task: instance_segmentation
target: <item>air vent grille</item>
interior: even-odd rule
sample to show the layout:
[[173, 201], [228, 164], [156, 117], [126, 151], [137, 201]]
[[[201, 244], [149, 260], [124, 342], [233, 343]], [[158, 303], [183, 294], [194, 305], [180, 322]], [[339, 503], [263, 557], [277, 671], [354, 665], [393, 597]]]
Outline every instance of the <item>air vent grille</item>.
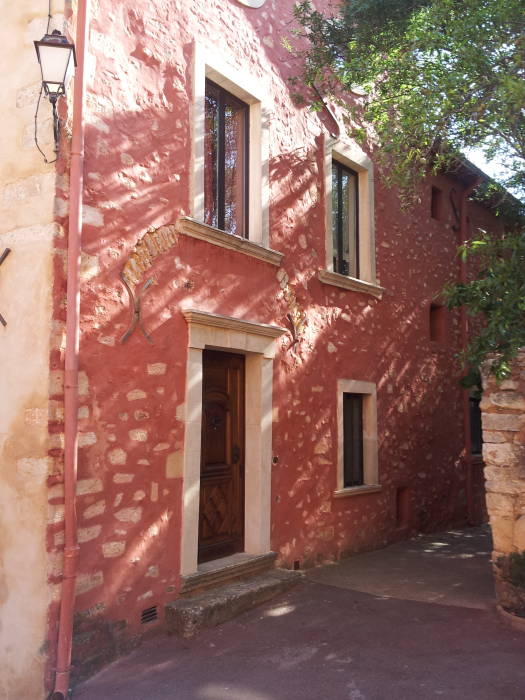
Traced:
[[156, 605], [143, 610], [141, 614], [141, 624], [145, 624], [154, 621], [158, 619], [158, 609]]

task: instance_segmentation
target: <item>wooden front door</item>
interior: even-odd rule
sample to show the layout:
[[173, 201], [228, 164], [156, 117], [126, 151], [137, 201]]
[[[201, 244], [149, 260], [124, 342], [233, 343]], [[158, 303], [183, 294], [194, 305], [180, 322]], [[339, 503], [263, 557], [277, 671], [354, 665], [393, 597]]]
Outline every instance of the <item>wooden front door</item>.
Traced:
[[203, 394], [200, 491], [198, 561], [202, 562], [227, 556], [244, 550], [244, 447], [245, 441], [244, 404], [245, 368], [244, 357], [240, 355], [204, 350], [203, 355]]

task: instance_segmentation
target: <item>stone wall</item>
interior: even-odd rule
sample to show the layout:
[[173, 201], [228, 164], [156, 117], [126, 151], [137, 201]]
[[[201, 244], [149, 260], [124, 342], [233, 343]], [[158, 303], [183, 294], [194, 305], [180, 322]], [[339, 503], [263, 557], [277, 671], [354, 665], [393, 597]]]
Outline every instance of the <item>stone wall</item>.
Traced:
[[511, 377], [498, 384], [492, 376], [484, 376], [484, 397], [481, 405], [482, 413], [487, 504], [493, 536], [493, 557], [497, 599], [505, 607], [514, 609], [525, 607], [525, 589], [512, 585], [508, 578], [514, 578], [509, 570], [513, 557], [519, 569], [519, 555], [525, 551], [525, 350], [518, 355]]

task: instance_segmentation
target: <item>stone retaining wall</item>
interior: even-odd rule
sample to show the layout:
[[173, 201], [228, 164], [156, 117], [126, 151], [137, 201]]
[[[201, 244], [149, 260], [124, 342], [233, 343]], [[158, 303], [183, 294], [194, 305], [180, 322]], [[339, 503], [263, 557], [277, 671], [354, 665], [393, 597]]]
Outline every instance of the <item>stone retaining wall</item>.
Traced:
[[522, 560], [525, 575], [525, 500], [525, 350], [518, 355], [511, 377], [498, 384], [492, 376], [484, 376], [484, 393], [481, 405], [482, 413], [487, 505], [493, 537], [493, 558], [497, 599], [505, 608], [525, 608], [525, 588], [509, 583], [509, 569], [514, 559], [514, 581], [521, 565], [518, 555], [523, 554]]

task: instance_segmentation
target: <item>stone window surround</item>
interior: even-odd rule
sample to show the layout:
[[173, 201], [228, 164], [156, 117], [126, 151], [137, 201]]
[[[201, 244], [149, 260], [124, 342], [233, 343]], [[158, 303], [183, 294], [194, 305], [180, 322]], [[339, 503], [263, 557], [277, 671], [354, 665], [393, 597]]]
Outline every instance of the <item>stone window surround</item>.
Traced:
[[204, 222], [204, 171], [205, 91], [205, 80], [209, 79], [249, 105], [249, 152], [248, 157], [249, 179], [249, 225], [248, 238], [251, 242], [267, 248], [269, 244], [269, 123], [268, 109], [269, 101], [264, 82], [225, 61], [221, 54], [215, 52], [208, 46], [195, 41], [194, 48], [193, 102], [194, 110], [194, 132], [192, 142], [193, 151], [192, 156], [193, 169], [192, 188], [190, 195], [190, 205], [191, 217], [198, 222]]
[[246, 390], [245, 522], [245, 552], [254, 555], [270, 552], [272, 425], [273, 359], [275, 352], [275, 339], [287, 331], [279, 327], [219, 315], [194, 309], [182, 311], [188, 326], [187, 379], [185, 409], [185, 441], [183, 461], [181, 575], [185, 576], [197, 572], [198, 531], [200, 480], [202, 406], [202, 358], [204, 348], [245, 354]]
[[[381, 490], [378, 473], [378, 447], [377, 424], [377, 389], [375, 383], [349, 379], [339, 379], [337, 383], [337, 445], [338, 449], [337, 462], [337, 488], [333, 495], [337, 497], [353, 496], [361, 494], [377, 492]], [[363, 460], [364, 484], [359, 486], [344, 487], [344, 438], [343, 415], [343, 393], [363, 394]]]
[[[366, 154], [354, 144], [348, 144], [339, 139], [325, 137], [324, 160], [325, 193], [326, 199], [325, 235], [326, 269], [318, 271], [318, 278], [321, 282], [349, 290], [367, 293], [380, 298], [384, 290], [378, 284], [376, 279], [375, 256], [374, 199], [373, 163]], [[332, 160], [336, 160], [357, 173], [358, 177], [358, 201], [359, 215], [358, 226], [359, 248], [359, 265], [360, 275], [359, 279], [337, 273], [333, 271], [332, 238]]]

